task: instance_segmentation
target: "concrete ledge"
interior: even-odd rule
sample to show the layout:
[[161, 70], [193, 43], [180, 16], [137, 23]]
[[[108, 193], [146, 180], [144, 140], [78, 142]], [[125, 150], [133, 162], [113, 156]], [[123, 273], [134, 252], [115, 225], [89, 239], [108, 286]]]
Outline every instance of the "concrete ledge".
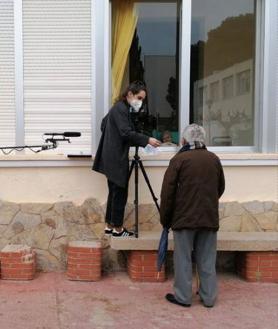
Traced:
[[72, 241], [70, 242], [69, 242], [68, 246], [72, 248], [101, 248], [101, 242], [99, 241]]
[[[94, 158], [94, 156], [87, 158], [69, 158], [65, 155], [61, 154], [51, 154], [47, 153], [41, 154], [22, 154], [0, 155], [0, 168], [14, 168], [12, 167], [20, 168], [27, 167], [25, 168], [40, 167], [91, 167], [91, 163]], [[221, 152], [214, 148], [209, 148], [212, 152], [216, 153], [219, 157], [223, 166], [238, 166], [242, 167], [247, 166], [277, 166], [278, 161], [278, 157], [276, 153], [254, 153], [250, 148], [244, 153], [237, 148], [229, 147], [232, 153]], [[166, 152], [162, 150], [161, 152], [155, 155], [147, 155], [144, 151], [140, 151], [140, 155], [146, 167], [168, 167], [170, 159], [176, 154], [178, 149]], [[131, 151], [130, 155], [130, 159], [132, 159], [133, 155]]]
[[[278, 232], [218, 232], [218, 237], [217, 250], [222, 251], [278, 251]], [[142, 231], [144, 232], [139, 232], [139, 238], [119, 238], [111, 237], [110, 244], [111, 248], [117, 250], [157, 250], [161, 232], [146, 232]], [[173, 236], [172, 232], [170, 232], [169, 237], [168, 250], [174, 250]]]
[[1, 251], [1, 253], [16, 253], [27, 254], [31, 253], [31, 247], [27, 246], [28, 245], [16, 244], [8, 244], [10, 245], [6, 245]]

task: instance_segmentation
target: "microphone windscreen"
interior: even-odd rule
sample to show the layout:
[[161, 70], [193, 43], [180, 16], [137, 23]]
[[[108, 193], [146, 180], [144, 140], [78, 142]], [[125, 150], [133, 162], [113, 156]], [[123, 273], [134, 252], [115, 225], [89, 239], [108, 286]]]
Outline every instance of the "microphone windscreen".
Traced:
[[66, 137], [80, 137], [81, 135], [81, 133], [79, 132], [65, 132], [62, 134]]

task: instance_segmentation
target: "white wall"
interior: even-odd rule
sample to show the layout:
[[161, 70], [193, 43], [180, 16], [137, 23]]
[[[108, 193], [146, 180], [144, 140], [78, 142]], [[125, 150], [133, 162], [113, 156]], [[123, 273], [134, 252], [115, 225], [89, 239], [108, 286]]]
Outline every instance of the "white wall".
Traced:
[[[97, 198], [101, 203], [105, 203], [107, 195], [107, 190], [106, 181], [103, 175], [96, 173], [91, 170], [91, 164], [88, 160], [88, 166], [80, 167], [54, 167], [0, 168], [0, 199], [13, 202], [47, 202], [70, 201], [80, 204], [87, 198], [92, 197]], [[264, 201], [270, 200], [274, 201], [278, 201], [278, 169], [274, 166], [251, 166], [239, 167], [225, 166], [224, 168], [226, 179], [226, 190], [220, 201], [237, 201], [242, 202], [255, 200]], [[145, 168], [156, 195], [159, 197], [163, 177], [166, 167], [150, 167], [146, 165]], [[147, 187], [141, 175], [140, 176], [140, 203], [152, 203], [152, 199]], [[132, 176], [130, 184], [129, 202], [133, 202], [134, 194], [134, 181]]]

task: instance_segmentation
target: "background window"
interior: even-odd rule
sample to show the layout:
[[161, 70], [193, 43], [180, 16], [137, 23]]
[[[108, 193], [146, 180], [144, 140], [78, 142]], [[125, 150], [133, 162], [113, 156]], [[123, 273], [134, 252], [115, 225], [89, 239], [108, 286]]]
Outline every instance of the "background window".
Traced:
[[246, 71], [241, 72], [237, 74], [236, 86], [237, 88], [237, 95], [242, 95], [246, 94], [250, 92], [250, 70], [246, 70]]
[[199, 107], [202, 107], [204, 102], [206, 102], [208, 98], [207, 97], [207, 88], [205, 85], [204, 87], [200, 87], [199, 90], [199, 100], [198, 98], [199, 103]]
[[[190, 122], [197, 122], [203, 125], [207, 132], [207, 144], [213, 146], [254, 146], [254, 78], [256, 19], [255, 9], [256, 5], [256, 0], [194, 0], [192, 2], [191, 67], [190, 90]], [[195, 100], [200, 98], [197, 92], [197, 86], [210, 85], [210, 93], [207, 99], [203, 98], [202, 104]]]
[[214, 102], [216, 102], [220, 100], [219, 93], [220, 90], [219, 85], [220, 84], [218, 80], [217, 82], [214, 82], [210, 84], [210, 99]]
[[233, 77], [234, 76], [230, 76], [226, 78], [223, 78], [222, 82], [223, 90], [223, 99], [227, 99], [232, 98], [234, 94]]

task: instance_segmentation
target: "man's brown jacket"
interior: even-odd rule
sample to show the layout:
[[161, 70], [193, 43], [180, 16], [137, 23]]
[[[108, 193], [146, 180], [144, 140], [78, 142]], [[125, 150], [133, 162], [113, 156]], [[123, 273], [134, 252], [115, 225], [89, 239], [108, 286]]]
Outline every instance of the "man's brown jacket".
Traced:
[[171, 160], [164, 177], [161, 194], [160, 215], [160, 219], [162, 226], [170, 227], [174, 230], [185, 229], [207, 229], [217, 231], [219, 227], [218, 200], [223, 193], [225, 188], [225, 181], [222, 166], [218, 157], [213, 153], [208, 151], [205, 149], [195, 149], [177, 153]]

